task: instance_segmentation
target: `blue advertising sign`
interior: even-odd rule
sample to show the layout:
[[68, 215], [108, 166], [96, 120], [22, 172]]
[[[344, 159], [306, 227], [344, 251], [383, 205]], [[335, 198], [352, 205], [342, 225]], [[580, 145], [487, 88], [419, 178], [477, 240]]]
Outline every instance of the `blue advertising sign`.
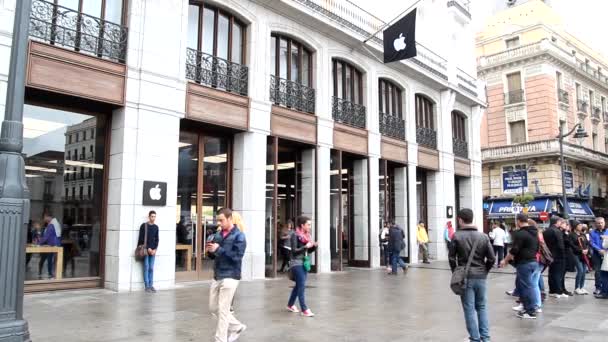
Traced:
[[567, 192], [574, 192], [574, 186], [573, 175], [572, 171], [565, 171], [564, 173], [565, 187]]
[[518, 170], [511, 172], [503, 172], [503, 192], [508, 193], [508, 192], [515, 193], [521, 192], [523, 187], [525, 192], [527, 191], [528, 183], [527, 174], [527, 170]]

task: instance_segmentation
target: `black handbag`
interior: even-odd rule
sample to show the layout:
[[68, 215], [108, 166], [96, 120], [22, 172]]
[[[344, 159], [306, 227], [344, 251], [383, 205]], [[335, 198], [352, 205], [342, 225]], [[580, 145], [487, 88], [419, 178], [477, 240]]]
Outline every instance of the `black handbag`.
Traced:
[[136, 247], [135, 252], [135, 257], [137, 261], [141, 261], [148, 255], [147, 246], [147, 239], [148, 227], [147, 223], [145, 223], [144, 238], [144, 242], [143, 244]]
[[474, 243], [468, 259], [467, 263], [465, 267], [457, 266], [452, 275], [451, 279], [450, 286], [454, 294], [461, 296], [464, 295], [466, 288], [468, 280], [468, 275], [471, 263], [477, 248], [483, 237], [478, 237]]

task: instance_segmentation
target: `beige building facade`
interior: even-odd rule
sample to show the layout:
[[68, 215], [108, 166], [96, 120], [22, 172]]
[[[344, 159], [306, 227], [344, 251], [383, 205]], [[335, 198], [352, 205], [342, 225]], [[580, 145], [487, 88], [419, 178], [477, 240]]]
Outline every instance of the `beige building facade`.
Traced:
[[[496, 208], [502, 208], [503, 214], [515, 194], [532, 193], [539, 204], [547, 202], [542, 211], [563, 213], [559, 132], [569, 133], [579, 123], [589, 136], [582, 139], [573, 139], [574, 134], [564, 140], [565, 171], [564, 178], [568, 201], [577, 208], [566, 208], [570, 216], [589, 219], [604, 212], [607, 185], [606, 174], [608, 167], [608, 63], [605, 59], [575, 37], [567, 33], [558, 14], [545, 2], [537, 0], [506, 8], [487, 20], [484, 30], [477, 35], [478, 76], [486, 81], [488, 107], [482, 118], [481, 134], [484, 207], [491, 218], [505, 218]], [[532, 212], [532, 216], [538, 216], [539, 212]]]

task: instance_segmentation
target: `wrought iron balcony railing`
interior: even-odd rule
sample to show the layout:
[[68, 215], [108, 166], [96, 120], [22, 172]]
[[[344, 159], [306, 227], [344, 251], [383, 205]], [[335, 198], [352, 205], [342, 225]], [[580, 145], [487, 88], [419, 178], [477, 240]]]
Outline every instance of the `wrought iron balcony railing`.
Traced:
[[468, 158], [468, 145], [467, 141], [456, 138], [453, 138], [453, 151], [454, 155], [455, 155], [462, 158]]
[[30, 36], [51, 44], [70, 48], [80, 52], [117, 62], [124, 63], [126, 59], [128, 34], [128, 28], [123, 26], [98, 18], [43, 0], [32, 0], [32, 8], [30, 17], [29, 32]]
[[569, 104], [569, 96], [568, 92], [562, 89], [558, 89], [558, 98], [559, 102], [566, 104]]
[[601, 119], [601, 115], [602, 113], [601, 108], [597, 107], [593, 107], [593, 109], [591, 112], [591, 118], [599, 122]]
[[382, 113], [379, 113], [379, 123], [380, 133], [386, 136], [397, 139], [401, 140], [405, 140], [405, 121], [399, 116]]
[[366, 109], [364, 105], [356, 104], [350, 101], [335, 97], [332, 97], [332, 116], [335, 122], [336, 122], [352, 126], [358, 128], [366, 128]]
[[187, 53], [186, 78], [191, 80], [197, 83], [246, 96], [248, 91], [248, 70], [247, 66], [241, 65], [203, 52], [188, 48]]
[[416, 132], [416, 137], [417, 143], [428, 148], [437, 149], [437, 133], [434, 129], [430, 128], [422, 127], [417, 127]]
[[273, 103], [303, 112], [311, 113], [315, 113], [315, 91], [313, 88], [305, 86], [296, 82], [285, 79], [272, 75], [271, 74], [270, 83], [270, 99]]
[[505, 104], [507, 105], [520, 103], [524, 102], [524, 92], [521, 88], [520, 90], [514, 90], [504, 94]]
[[586, 101], [582, 100], [577, 100], [577, 106], [578, 112], [585, 113], [587, 113], [588, 105], [588, 104]]

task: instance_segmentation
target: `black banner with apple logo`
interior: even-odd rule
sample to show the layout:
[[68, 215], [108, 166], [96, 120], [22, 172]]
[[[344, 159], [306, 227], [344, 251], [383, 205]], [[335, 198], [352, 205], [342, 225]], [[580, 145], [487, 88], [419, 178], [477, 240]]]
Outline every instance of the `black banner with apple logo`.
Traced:
[[142, 204], [146, 206], [166, 206], [167, 189], [167, 182], [144, 181], [143, 188], [143, 193]]
[[414, 57], [417, 55], [415, 35], [416, 25], [416, 9], [413, 10], [383, 32], [384, 52], [384, 63], [388, 63]]

